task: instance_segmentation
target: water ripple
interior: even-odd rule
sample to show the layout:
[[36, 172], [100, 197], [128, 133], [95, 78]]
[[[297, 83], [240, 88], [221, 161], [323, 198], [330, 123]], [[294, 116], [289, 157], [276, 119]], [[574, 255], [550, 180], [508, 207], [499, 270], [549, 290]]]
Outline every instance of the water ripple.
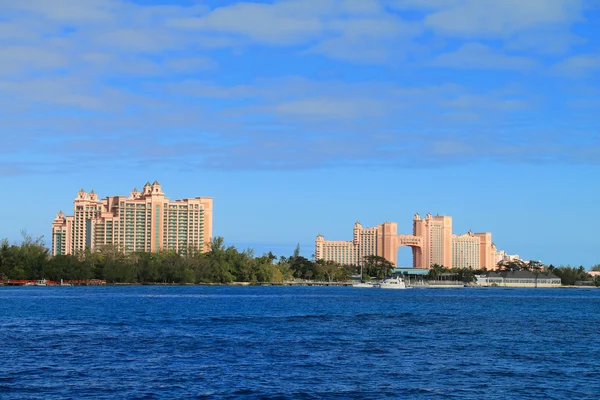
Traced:
[[389, 291], [326, 287], [148, 287], [48, 288], [0, 288], [0, 343], [3, 351], [0, 366], [0, 399], [44, 398], [71, 399], [159, 399], [163, 398], [336, 399], [355, 398], [458, 399], [565, 399], [597, 399], [597, 372], [600, 368], [600, 342], [598, 338], [600, 290], [471, 290], [465, 289]]

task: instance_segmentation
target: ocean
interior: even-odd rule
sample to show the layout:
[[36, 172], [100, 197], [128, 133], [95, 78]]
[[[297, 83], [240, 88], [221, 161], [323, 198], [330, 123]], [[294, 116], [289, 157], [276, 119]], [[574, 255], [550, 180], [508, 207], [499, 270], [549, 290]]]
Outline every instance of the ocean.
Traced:
[[596, 399], [600, 398], [600, 289], [520, 289], [488, 288], [388, 290], [329, 287], [108, 286], [104, 287], [0, 287], [0, 399], [161, 399], [165, 398], [286, 399]]

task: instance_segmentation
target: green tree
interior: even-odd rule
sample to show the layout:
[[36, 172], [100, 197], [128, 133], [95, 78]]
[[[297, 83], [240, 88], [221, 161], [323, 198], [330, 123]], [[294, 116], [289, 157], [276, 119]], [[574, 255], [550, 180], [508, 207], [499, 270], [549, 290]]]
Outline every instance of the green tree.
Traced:
[[315, 267], [319, 269], [326, 278], [328, 282], [336, 279], [338, 272], [341, 267], [337, 262], [331, 261], [318, 260]]
[[568, 266], [565, 267], [561, 266], [553, 269], [552, 273], [561, 278], [562, 285], [568, 286], [572, 286], [578, 281], [593, 281], [592, 277], [586, 272], [583, 266], [577, 267], [579, 268]]
[[374, 255], [370, 255], [364, 257], [363, 271], [366, 270], [368, 275], [373, 277], [382, 278], [391, 275], [394, 268], [394, 265], [383, 257]]
[[442, 265], [436, 264], [432, 264], [428, 273], [426, 276], [426, 279], [431, 280], [436, 280], [440, 278], [445, 269], [446, 268]]
[[475, 276], [475, 272], [476, 271], [471, 268], [454, 268], [453, 270], [457, 275], [458, 280], [464, 282], [464, 283], [468, 283], [472, 282], [476, 280]]
[[281, 256], [278, 262], [277, 261], [277, 266], [282, 276], [282, 280], [284, 281], [288, 281], [292, 280], [294, 276], [294, 272], [292, 269], [290, 264], [284, 256]]
[[512, 271], [529, 270], [529, 266], [527, 264], [520, 260], [512, 260], [514, 261], [510, 261], [500, 264], [500, 267], [504, 270], [508, 271]]
[[315, 263], [300, 255], [300, 246], [298, 243], [292, 256], [287, 260], [293, 273], [294, 277], [307, 280], [312, 280], [310, 279], [318, 280], [322, 279], [323, 275], [316, 263]]

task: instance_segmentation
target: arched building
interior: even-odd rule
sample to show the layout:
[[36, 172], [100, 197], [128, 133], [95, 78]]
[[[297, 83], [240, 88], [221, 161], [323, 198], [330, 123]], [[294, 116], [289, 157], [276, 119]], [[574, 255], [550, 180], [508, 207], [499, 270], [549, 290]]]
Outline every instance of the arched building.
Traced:
[[491, 233], [470, 233], [460, 236], [452, 234], [452, 216], [433, 216], [429, 213], [422, 219], [417, 212], [413, 218], [413, 234], [398, 234], [397, 223], [393, 222], [386, 222], [371, 228], [365, 228], [358, 222], [354, 225], [352, 241], [326, 241], [323, 235], [318, 235], [315, 244], [315, 258], [344, 264], [357, 265], [364, 261], [365, 256], [374, 255], [383, 257], [397, 266], [397, 256], [398, 248], [402, 246], [411, 246], [413, 254], [413, 268], [429, 268], [435, 264], [442, 265], [451, 269], [453, 266], [464, 267], [495, 269], [495, 247], [491, 240]]

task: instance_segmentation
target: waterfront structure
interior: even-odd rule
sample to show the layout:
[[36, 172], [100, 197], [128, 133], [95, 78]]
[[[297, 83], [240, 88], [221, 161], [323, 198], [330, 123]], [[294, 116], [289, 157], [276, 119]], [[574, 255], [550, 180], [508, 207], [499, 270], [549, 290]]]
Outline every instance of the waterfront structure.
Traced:
[[75, 254], [86, 249], [94, 250], [99, 247], [110, 245], [128, 254], [135, 251], [152, 252], [163, 250], [173, 250], [181, 252], [196, 251], [207, 251], [212, 237], [212, 198], [204, 197], [189, 198], [172, 201], [165, 196], [159, 183], [155, 180], [154, 184], [146, 183], [141, 192], [135, 189], [128, 196], [109, 196], [101, 201], [93, 190], [88, 193], [82, 188], [74, 200], [74, 215], [66, 216], [62, 211], [58, 213], [52, 224], [52, 255], [67, 254]]
[[436, 264], [450, 268], [454, 266], [463, 267], [495, 269], [496, 265], [494, 259], [496, 252], [496, 248], [491, 239], [491, 233], [470, 233], [460, 236], [452, 234], [452, 216], [433, 216], [429, 213], [422, 219], [417, 212], [413, 218], [413, 234], [398, 234], [397, 223], [393, 222], [386, 222], [371, 228], [365, 228], [358, 222], [354, 225], [352, 241], [326, 241], [323, 235], [318, 235], [315, 244], [315, 256], [316, 260], [334, 261], [342, 264], [359, 265], [364, 261], [365, 256], [373, 255], [381, 256], [397, 267], [397, 251], [400, 246], [411, 246], [413, 254], [413, 268], [422, 268], [427, 269]]
[[476, 276], [476, 284], [480, 286], [490, 286], [513, 287], [529, 288], [548, 287], [561, 287], [561, 279], [550, 272], [513, 271], [502, 271], [500, 272], [488, 272], [486, 275]]

